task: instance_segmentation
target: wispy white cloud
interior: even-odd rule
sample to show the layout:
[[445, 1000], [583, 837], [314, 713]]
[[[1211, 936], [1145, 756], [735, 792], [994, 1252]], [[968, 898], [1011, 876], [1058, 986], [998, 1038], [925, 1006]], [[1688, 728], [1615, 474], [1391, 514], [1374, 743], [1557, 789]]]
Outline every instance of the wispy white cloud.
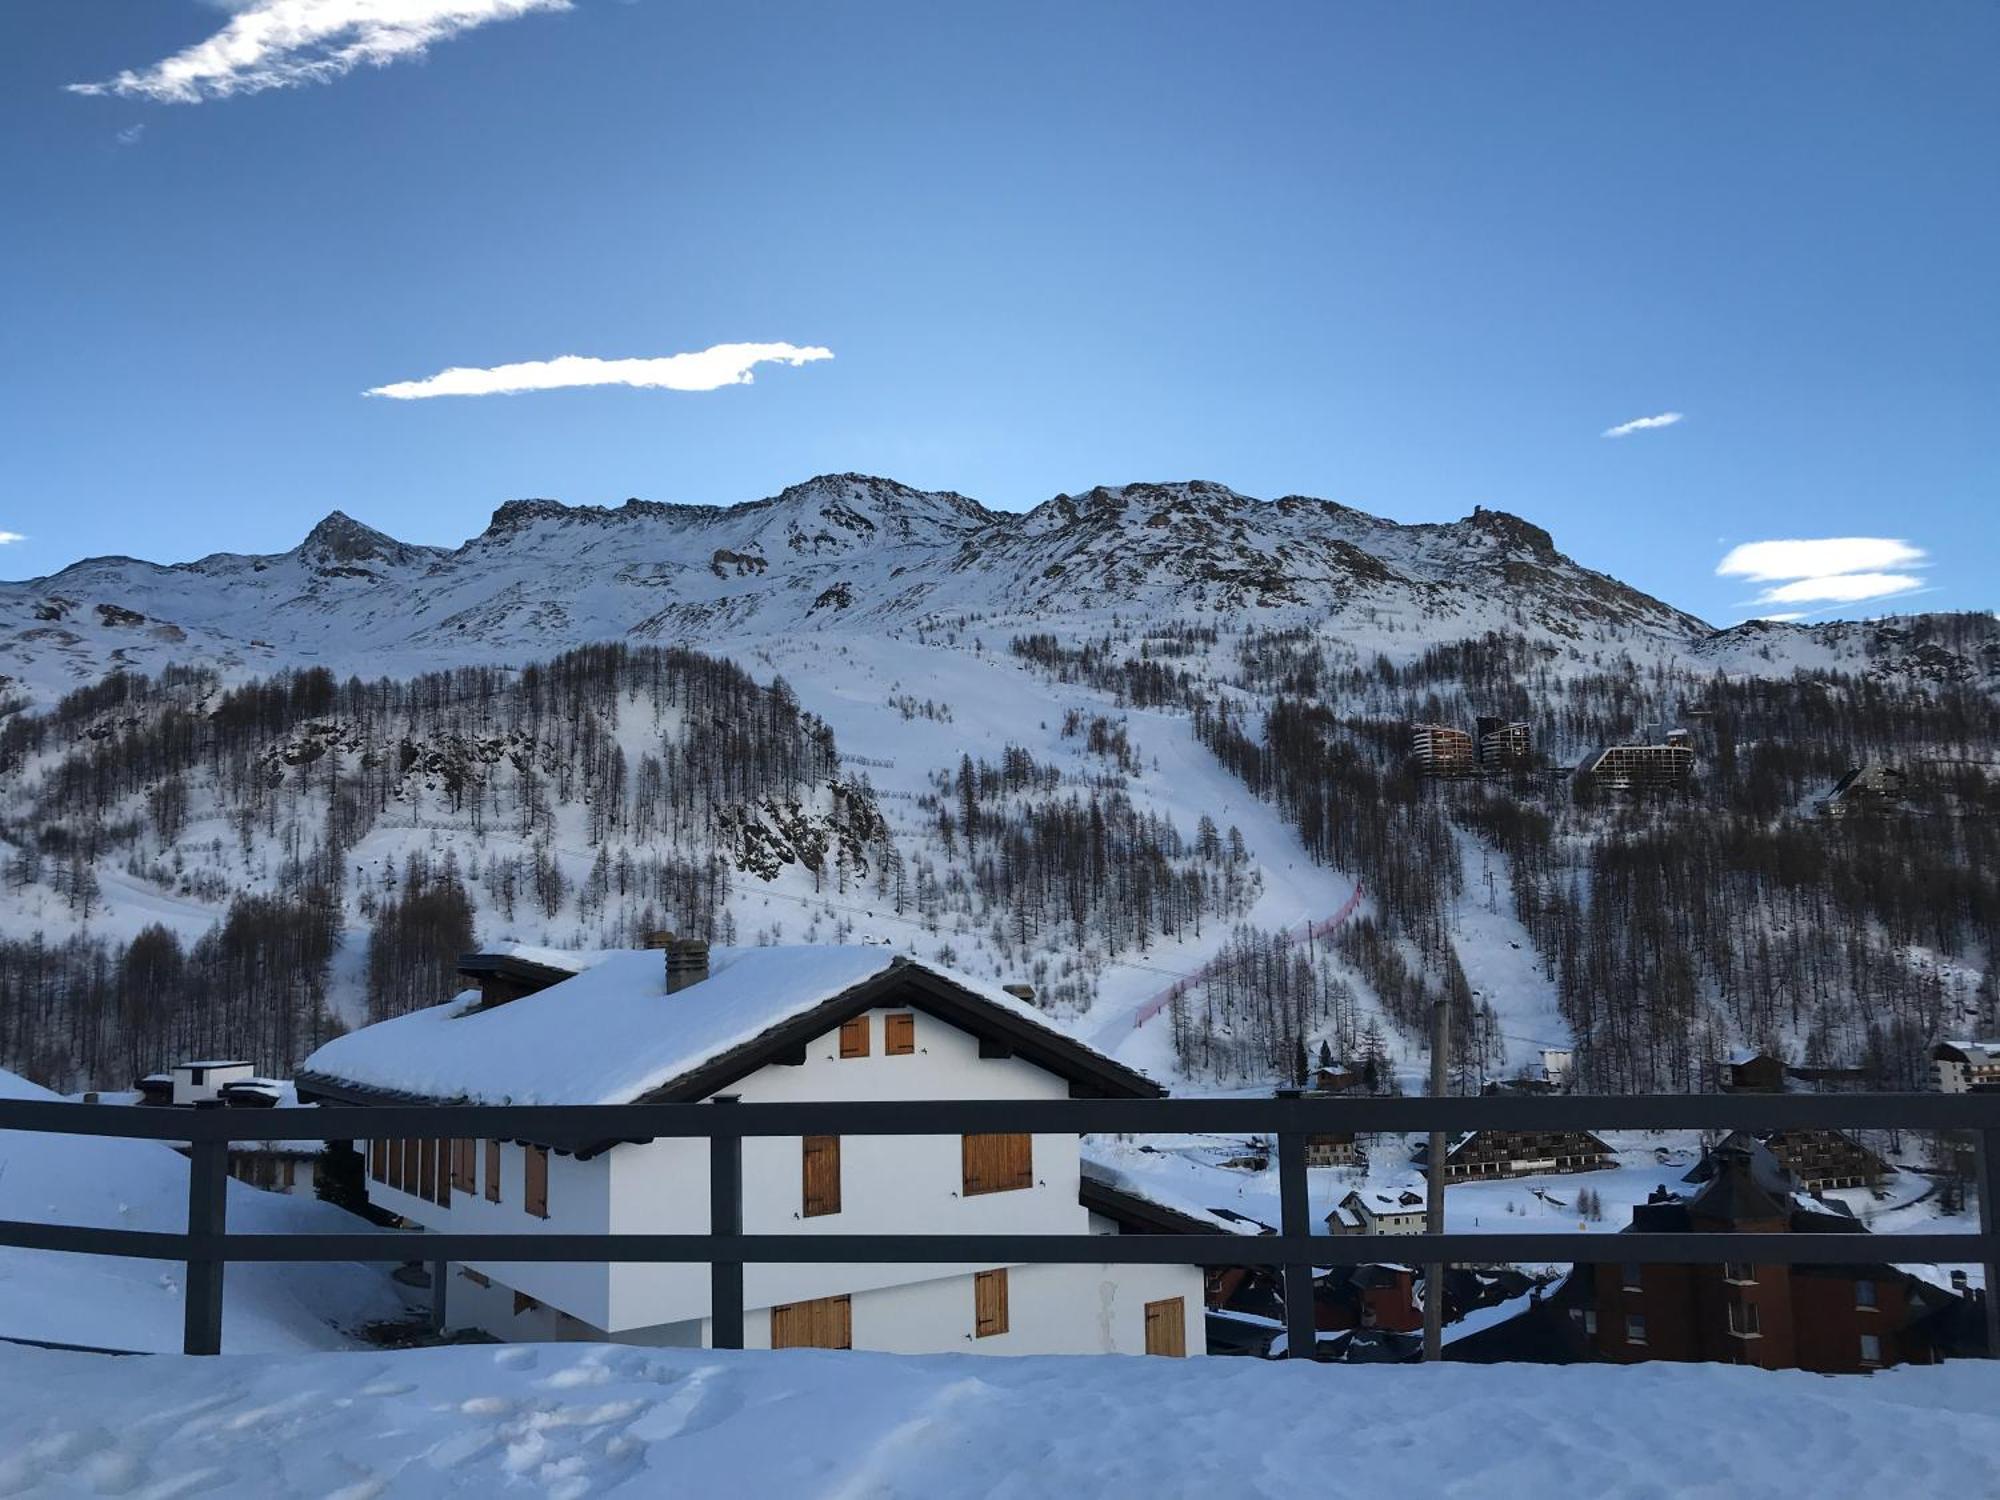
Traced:
[[24, 534], [8, 530], [0, 530], [0, 545], [12, 544], [28, 540]]
[[143, 121], [117, 131], [115, 139], [119, 146], [136, 146], [144, 137], [146, 126]]
[[507, 364], [489, 368], [453, 367], [423, 379], [398, 382], [370, 389], [363, 394], [407, 400], [447, 396], [471, 396], [607, 385], [682, 391], [711, 391], [727, 385], [751, 384], [755, 365], [772, 362], [795, 366], [834, 357], [830, 349], [779, 343], [720, 344], [705, 350], [655, 358], [609, 360], [571, 355], [550, 360]]
[[1718, 576], [1737, 576], [1761, 582], [1901, 567], [1921, 562], [1927, 553], [1903, 540], [1871, 537], [1843, 537], [1837, 538], [1767, 540], [1741, 544], [1731, 549], [1716, 567]]
[[[1806, 539], [1777, 539], [1741, 544], [1727, 552], [1715, 569], [1719, 576], [1739, 577], [1770, 585], [1749, 602], [1755, 605], [1847, 604], [1923, 591], [1925, 580], [1911, 572], [1889, 570], [1923, 566], [1927, 552], [1901, 539], [1866, 537]], [[1769, 619], [1801, 618], [1799, 613], [1775, 613], [1758, 616]]]
[[1859, 572], [1806, 578], [1772, 587], [1759, 596], [1759, 603], [1792, 604], [1826, 601], [1850, 603], [1907, 593], [1921, 588], [1924, 580], [1913, 575], [1877, 572]]
[[1600, 435], [1605, 438], [1621, 438], [1637, 432], [1668, 427], [1680, 422], [1685, 418], [1683, 413], [1672, 411], [1628, 421], [1607, 429]]
[[188, 103], [338, 79], [363, 64], [381, 66], [422, 56], [430, 45], [476, 27], [536, 12], [572, 9], [572, 0], [251, 0], [234, 6], [229, 21], [212, 36], [148, 67], [122, 71], [109, 80], [68, 85], [69, 91], [85, 95], [137, 97], [168, 103]]
[[1800, 620], [1806, 617], [1806, 613], [1802, 611], [1780, 611], [1760, 614], [1750, 618], [1754, 620], [1772, 622], [1791, 622]]

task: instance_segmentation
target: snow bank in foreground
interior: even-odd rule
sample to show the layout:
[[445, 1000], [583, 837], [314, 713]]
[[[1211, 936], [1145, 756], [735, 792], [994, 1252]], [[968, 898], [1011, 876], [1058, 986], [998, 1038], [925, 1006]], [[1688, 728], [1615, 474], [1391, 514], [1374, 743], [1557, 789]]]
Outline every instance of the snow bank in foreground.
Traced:
[[[466, 1346], [409, 1353], [130, 1359], [0, 1349], [0, 1494], [92, 1494], [180, 1486], [228, 1496], [675, 1495], [934, 1497], [1371, 1495], [1396, 1494], [1655, 1496], [1699, 1490], [1736, 1497], [1882, 1494], [1989, 1495], [2000, 1491], [2000, 1367], [1972, 1362], [1841, 1379], [1717, 1366], [1567, 1367], [1298, 1367], [1241, 1360], [913, 1357], [799, 1351], [726, 1355], [599, 1346]], [[1430, 1395], [1441, 1393], [1448, 1420], [1426, 1427]]]

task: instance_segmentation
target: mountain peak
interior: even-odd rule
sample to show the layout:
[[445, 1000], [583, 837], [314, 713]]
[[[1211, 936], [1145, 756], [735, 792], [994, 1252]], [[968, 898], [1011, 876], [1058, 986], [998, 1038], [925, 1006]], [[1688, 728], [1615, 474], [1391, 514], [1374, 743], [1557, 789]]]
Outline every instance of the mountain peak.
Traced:
[[1554, 561], [1559, 555], [1548, 531], [1511, 513], [1475, 506], [1473, 512], [1460, 525], [1490, 536], [1503, 545], [1518, 548], [1544, 560]]
[[406, 551], [406, 545], [383, 533], [353, 519], [336, 508], [312, 528], [301, 545], [301, 550], [335, 562], [356, 562], [379, 558], [391, 558]]

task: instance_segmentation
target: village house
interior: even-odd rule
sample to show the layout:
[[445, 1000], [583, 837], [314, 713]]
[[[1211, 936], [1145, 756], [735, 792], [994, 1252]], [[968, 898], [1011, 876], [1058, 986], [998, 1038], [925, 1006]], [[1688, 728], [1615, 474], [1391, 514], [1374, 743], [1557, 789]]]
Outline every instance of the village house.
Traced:
[[1939, 1089], [1945, 1093], [1961, 1093], [1989, 1089], [2000, 1089], [2000, 1041], [1950, 1041], [1939, 1043], [1931, 1054], [1937, 1070]]
[[[1592, 1132], [1578, 1130], [1513, 1131], [1481, 1130], [1462, 1134], [1447, 1148], [1444, 1174], [1447, 1182], [1612, 1169], [1617, 1164], [1611, 1147]], [[1412, 1151], [1412, 1163], [1428, 1173], [1428, 1146], [1425, 1142]]]
[[1445, 725], [1424, 723], [1413, 726], [1411, 756], [1419, 771], [1426, 776], [1458, 776], [1471, 774], [1477, 770], [1477, 756], [1473, 736], [1464, 730]]
[[1816, 802], [1816, 810], [1823, 816], [1837, 819], [1859, 812], [1882, 810], [1899, 804], [1904, 799], [1907, 775], [1898, 768], [1879, 766], [1862, 766], [1851, 769], [1843, 775], [1826, 797]]
[[[202, 1108], [271, 1109], [296, 1107], [299, 1103], [288, 1082], [256, 1076], [253, 1063], [243, 1059], [188, 1061], [135, 1080], [130, 1102], [140, 1106], [163, 1108]], [[251, 1139], [229, 1143], [228, 1175], [260, 1189], [287, 1194], [313, 1191], [322, 1179], [326, 1158], [325, 1143], [313, 1140]], [[101, 1095], [85, 1095], [85, 1102], [99, 1102]]]
[[1632, 1208], [1632, 1232], [1805, 1232], [1855, 1235], [1854, 1260], [1839, 1265], [1695, 1264], [1633, 1264], [1578, 1268], [1575, 1274], [1593, 1282], [1587, 1325], [1597, 1358], [1624, 1363], [1647, 1360], [1710, 1361], [1836, 1373], [1884, 1368], [1910, 1359], [1904, 1336], [1912, 1317], [1912, 1277], [1869, 1258], [1866, 1227], [1846, 1213], [1801, 1197], [1774, 1153], [1760, 1144], [1729, 1142], [1711, 1152], [1702, 1190], [1687, 1200], [1658, 1188], [1649, 1202]]
[[1364, 1234], [1413, 1235], [1425, 1232], [1426, 1196], [1409, 1188], [1350, 1190], [1326, 1217], [1330, 1234]]
[[1356, 1166], [1363, 1161], [1355, 1133], [1350, 1132], [1324, 1132], [1309, 1134], [1305, 1142], [1306, 1165], [1311, 1168], [1330, 1168]]
[[1717, 1064], [1718, 1084], [1723, 1092], [1781, 1092], [1785, 1089], [1786, 1066], [1782, 1058], [1757, 1049], [1743, 1048], [1733, 1052]]
[[1532, 739], [1531, 725], [1522, 721], [1509, 721], [1493, 716], [1479, 716], [1474, 723], [1478, 762], [1482, 769], [1493, 771], [1525, 768], [1531, 761]]
[[[703, 942], [674, 942], [664, 950], [568, 954], [522, 949], [467, 958], [463, 970], [479, 987], [439, 1006], [368, 1026], [321, 1046], [300, 1070], [299, 1096], [333, 1106], [397, 1102], [555, 1104], [994, 1099], [1159, 1096], [1161, 1087], [1048, 1024], [1033, 1008], [995, 988], [873, 946], [709, 949]], [[1109, 1241], [1105, 1265], [751, 1264], [744, 1269], [745, 1341], [750, 1347], [849, 1347], [901, 1352], [1202, 1354], [1204, 1276], [1196, 1265], [1118, 1265]], [[1076, 1136], [1008, 1134], [758, 1138], [743, 1141], [744, 1233], [1101, 1233], [1116, 1225], [1083, 1205]], [[451, 1232], [706, 1233], [709, 1143], [694, 1138], [560, 1143], [525, 1140], [380, 1140], [364, 1143], [370, 1203], [424, 1229]], [[445, 1321], [507, 1340], [592, 1340], [697, 1348], [711, 1342], [708, 1269], [702, 1265], [512, 1263], [476, 1260], [448, 1268]]]
[[1669, 734], [1664, 743], [1617, 745], [1594, 751], [1575, 769], [1577, 778], [1588, 778], [1604, 788], [1623, 790], [1682, 787], [1692, 778], [1695, 762], [1694, 750], [1684, 734], [1677, 731]]
[[[1764, 1133], [1762, 1141], [1796, 1185], [1810, 1192], [1854, 1188], [1875, 1188], [1893, 1169], [1881, 1156], [1843, 1132], [1828, 1128], [1796, 1127]], [[1689, 1181], [1700, 1180], [1690, 1175]]]

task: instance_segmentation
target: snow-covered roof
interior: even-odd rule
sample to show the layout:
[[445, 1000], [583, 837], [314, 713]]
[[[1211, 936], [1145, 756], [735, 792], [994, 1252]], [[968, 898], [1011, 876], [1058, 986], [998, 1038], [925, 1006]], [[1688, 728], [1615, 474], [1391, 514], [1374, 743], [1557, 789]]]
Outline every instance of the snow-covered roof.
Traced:
[[604, 1104], [632, 1102], [667, 1086], [868, 983], [896, 972], [939, 980], [1012, 1026], [1031, 1028], [1055, 1048], [1129, 1084], [1132, 1092], [1156, 1092], [1144, 1079], [1062, 1031], [1030, 1006], [986, 983], [916, 960], [897, 958], [880, 946], [714, 947], [708, 977], [669, 996], [660, 951], [606, 951], [575, 976], [516, 1000], [481, 1009], [479, 993], [470, 990], [440, 1005], [368, 1026], [324, 1044], [307, 1059], [300, 1074], [314, 1085], [341, 1085], [371, 1093], [489, 1104]]
[[1125, 1195], [1209, 1225], [1222, 1232], [1256, 1235], [1266, 1232], [1267, 1226], [1245, 1215], [1229, 1212], [1218, 1212], [1180, 1194], [1164, 1190], [1164, 1184], [1156, 1178], [1128, 1171], [1093, 1150], [1091, 1142], [1086, 1138], [1080, 1169], [1084, 1177]]

